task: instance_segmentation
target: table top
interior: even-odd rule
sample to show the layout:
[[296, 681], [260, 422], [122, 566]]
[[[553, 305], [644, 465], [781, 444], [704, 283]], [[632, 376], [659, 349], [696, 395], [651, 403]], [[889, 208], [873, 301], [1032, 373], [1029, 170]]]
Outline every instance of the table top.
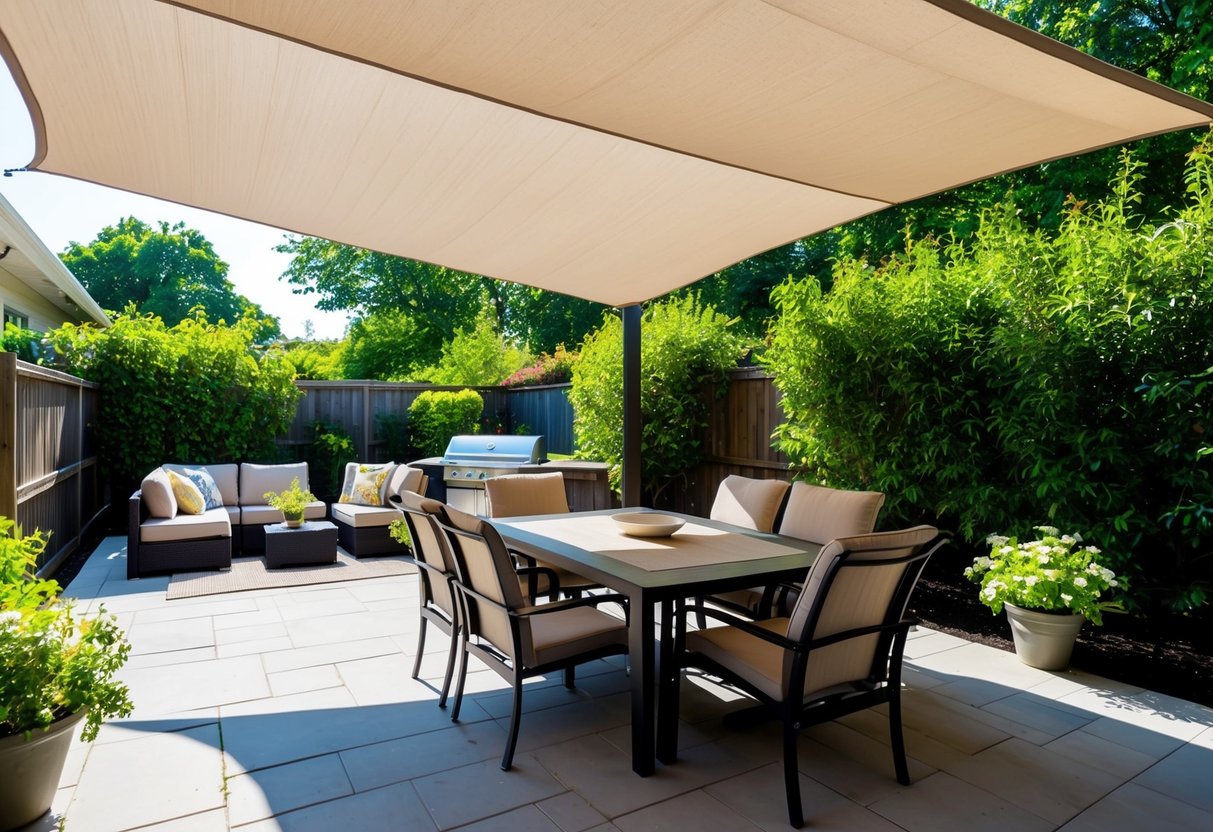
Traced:
[[336, 531], [336, 527], [332, 522], [324, 520], [306, 520], [300, 527], [294, 528], [290, 528], [281, 523], [266, 524], [265, 529], [266, 534], [285, 534], [307, 532], [327, 531], [329, 530]]
[[562, 514], [492, 519], [509, 546], [617, 589], [659, 590], [691, 587], [740, 588], [753, 585], [757, 579], [791, 576], [807, 571], [822, 547], [807, 541], [747, 529], [694, 516], [663, 512], [684, 519], [687, 524], [669, 538], [647, 538], [626, 536], [609, 517], [613, 514], [638, 511], [632, 508]]

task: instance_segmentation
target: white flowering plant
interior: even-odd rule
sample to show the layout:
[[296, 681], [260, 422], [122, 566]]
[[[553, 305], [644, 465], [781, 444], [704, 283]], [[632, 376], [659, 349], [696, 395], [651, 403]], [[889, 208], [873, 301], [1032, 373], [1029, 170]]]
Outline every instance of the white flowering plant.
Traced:
[[71, 601], [62, 599], [56, 581], [39, 579], [33, 574], [47, 538], [38, 532], [25, 536], [12, 533], [14, 522], [0, 516], [0, 738], [22, 733], [28, 740], [36, 730], [47, 729], [54, 721], [87, 708], [82, 739], [93, 740], [106, 717], [130, 715], [132, 708], [127, 687], [113, 678], [129, 656], [130, 646], [115, 618], [100, 610], [96, 616], [76, 616]]
[[991, 547], [990, 555], [976, 558], [971, 566], [965, 569], [965, 577], [981, 585], [980, 600], [997, 615], [1007, 603], [1023, 608], [1045, 612], [1082, 614], [1095, 625], [1102, 624], [1102, 611], [1119, 608], [1118, 604], [1100, 599], [1107, 590], [1126, 588], [1126, 582], [1100, 562], [1100, 550], [1093, 546], [1084, 546], [1079, 534], [1061, 534], [1056, 527], [1040, 526], [1035, 529], [1042, 534], [1040, 539], [1020, 543], [1016, 537], [990, 535], [986, 541]]

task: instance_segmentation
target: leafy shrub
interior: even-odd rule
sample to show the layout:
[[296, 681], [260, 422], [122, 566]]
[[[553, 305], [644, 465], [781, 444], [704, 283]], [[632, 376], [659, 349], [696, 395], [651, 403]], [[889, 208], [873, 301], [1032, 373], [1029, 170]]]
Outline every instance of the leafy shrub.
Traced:
[[200, 315], [168, 328], [159, 317], [136, 315], [130, 307], [108, 329], [68, 324], [50, 334], [57, 349], [64, 357], [68, 371], [100, 383], [99, 408], [95, 418], [100, 465], [113, 479], [113, 493], [118, 500], [130, 493], [149, 470], [165, 462], [217, 462], [278, 458], [275, 437], [287, 433], [300, 394], [294, 385], [291, 368], [278, 350], [256, 351], [253, 340], [260, 324], [248, 318], [230, 326], [208, 324]]
[[[730, 319], [716, 313], [711, 306], [700, 308], [696, 298], [689, 297], [650, 305], [643, 313], [641, 337], [642, 484], [650, 500], [655, 500], [666, 487], [701, 458], [700, 436], [707, 423], [710, 398], [722, 396], [727, 389], [727, 371], [736, 364], [743, 350], [742, 338], [732, 332]], [[579, 457], [610, 463], [612, 487], [619, 488], [623, 446], [622, 423], [622, 320], [610, 316], [600, 329], [588, 336], [573, 371], [569, 399], [575, 411], [574, 429]]]
[[444, 451], [452, 436], [475, 433], [484, 407], [482, 396], [474, 391], [465, 389], [458, 391], [425, 391], [418, 395], [409, 408], [409, 423], [412, 442], [425, 456], [438, 456]]
[[507, 387], [535, 386], [567, 383], [571, 381], [573, 369], [578, 357], [577, 353], [567, 352], [563, 345], [558, 345], [552, 355], [544, 354], [533, 364], [523, 367], [504, 379], [500, 385]]
[[290, 362], [297, 380], [338, 380], [344, 378], [344, 358], [346, 341], [292, 341], [284, 343], [284, 359]]
[[319, 419], [312, 423], [313, 440], [308, 450], [307, 455], [311, 484], [319, 488], [325, 497], [332, 498], [340, 492], [344, 476], [344, 470], [347, 463], [356, 460], [356, 449], [352, 437], [342, 426]]
[[38, 359], [41, 335], [37, 332], [19, 327], [9, 321], [4, 326], [3, 334], [0, 340], [0, 351], [16, 353], [19, 359], [25, 361], [33, 363]]
[[34, 578], [37, 559], [46, 544], [45, 535], [13, 535], [14, 522], [0, 516], [0, 738], [23, 733], [28, 740], [35, 730], [47, 728], [53, 722], [88, 707], [81, 739], [92, 741], [106, 717], [130, 715], [132, 708], [127, 687], [112, 678], [126, 661], [131, 649], [114, 617], [100, 608], [95, 615], [77, 618], [71, 601], [60, 599], [58, 582]]
[[481, 311], [473, 327], [457, 329], [452, 339], [443, 345], [441, 358], [436, 366], [422, 370], [415, 374], [418, 379], [441, 385], [491, 386], [497, 384], [533, 359], [530, 354], [506, 341], [500, 332], [490, 309], [486, 308]]
[[408, 420], [406, 415], [401, 413], [379, 413], [375, 415], [376, 427], [376, 436], [384, 442], [383, 449], [386, 459], [397, 462], [402, 462], [410, 457], [412, 449], [409, 442], [408, 433]]
[[1125, 574], [1133, 586], [1132, 604], [1189, 610], [1204, 603], [1213, 574], [1213, 481], [1207, 432], [1213, 408], [1211, 332], [1213, 321], [1213, 159], [1207, 144], [1194, 150], [1185, 176], [1190, 203], [1165, 223], [1151, 227], [1135, 216], [1137, 166], [1127, 155], [1111, 198], [1094, 206], [1072, 204], [1055, 234], [1027, 229], [1010, 205], [987, 211], [971, 247], [913, 240], [903, 254], [876, 268], [848, 258], [835, 265], [833, 290], [824, 295], [814, 281], [783, 284], [774, 295], [779, 312], [767, 359], [782, 393], [787, 422], [777, 432], [777, 444], [808, 477], [835, 485], [876, 489], [888, 494], [885, 522], [893, 525], [931, 518], [956, 527], [972, 543], [996, 528], [1022, 537], [1040, 517], [1057, 526], [1086, 529], [1117, 573]]

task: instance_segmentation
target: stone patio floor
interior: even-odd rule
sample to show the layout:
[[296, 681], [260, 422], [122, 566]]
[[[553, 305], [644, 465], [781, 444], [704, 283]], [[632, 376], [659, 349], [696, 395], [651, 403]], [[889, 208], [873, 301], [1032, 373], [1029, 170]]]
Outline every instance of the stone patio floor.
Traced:
[[[684, 680], [680, 761], [642, 780], [630, 770], [628, 682], [622, 661], [600, 661], [579, 670], [577, 690], [567, 692], [556, 677], [527, 684], [518, 756], [510, 773], [498, 768], [508, 723], [509, 693], [497, 675], [473, 662], [462, 721], [456, 725], [435, 705], [448, 641], [431, 630], [420, 682], [410, 678], [417, 632], [417, 578], [411, 576], [165, 601], [166, 577], [125, 581], [124, 538], [108, 538], [66, 592], [93, 609], [101, 602], [126, 625], [134, 653], [123, 673], [137, 707], [130, 718], [109, 723], [92, 745], [73, 744], [52, 812], [29, 829], [110, 832], [136, 829], [181, 832], [296, 830], [532, 830], [550, 832], [661, 830], [787, 830], [777, 726], [730, 733], [718, 717], [746, 700], [700, 676]], [[901, 787], [894, 781], [885, 716], [873, 710], [805, 731], [801, 739], [801, 780], [809, 828], [927, 832], [938, 830], [1213, 830], [1213, 710], [1083, 673], [1048, 673], [1024, 666], [1011, 654], [920, 628], [909, 643], [904, 704], [913, 786]]]

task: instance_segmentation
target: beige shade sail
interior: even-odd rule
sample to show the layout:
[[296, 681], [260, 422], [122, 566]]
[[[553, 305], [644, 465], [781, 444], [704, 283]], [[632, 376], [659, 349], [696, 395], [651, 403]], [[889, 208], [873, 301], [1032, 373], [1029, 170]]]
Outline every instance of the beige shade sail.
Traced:
[[1213, 107], [1112, 67], [957, 0], [663, 0], [460, 2], [453, 0], [182, 0], [0, 0], [0, 47], [34, 115], [37, 149], [33, 167], [301, 232], [621, 306], [656, 297], [754, 254], [894, 204], [1019, 167], [1211, 121]]

